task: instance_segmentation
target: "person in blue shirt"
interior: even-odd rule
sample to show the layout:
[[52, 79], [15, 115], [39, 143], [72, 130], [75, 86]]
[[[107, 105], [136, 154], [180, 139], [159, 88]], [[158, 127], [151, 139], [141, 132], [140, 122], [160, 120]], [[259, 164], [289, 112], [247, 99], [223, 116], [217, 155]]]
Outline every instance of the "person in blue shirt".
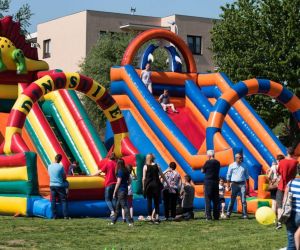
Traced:
[[63, 167], [60, 163], [62, 159], [62, 155], [58, 154], [55, 157], [55, 163], [50, 164], [48, 167], [48, 171], [50, 179], [50, 184], [51, 202], [52, 218], [55, 219], [57, 218], [56, 203], [58, 197], [60, 201], [62, 205], [63, 218], [64, 217], [65, 219], [69, 219], [68, 215], [67, 206], [66, 182], [66, 176], [65, 171]]
[[133, 226], [133, 220], [130, 215], [129, 212], [127, 203], [128, 195], [128, 187], [130, 180], [130, 174], [127, 168], [126, 168], [124, 160], [122, 158], [117, 161], [117, 175], [116, 173], [117, 178], [117, 182], [114, 190], [113, 197], [114, 199], [117, 198], [116, 209], [114, 215], [112, 219], [111, 225], [115, 224], [118, 218], [119, 213], [121, 208], [124, 209], [127, 220], [129, 226]]
[[242, 217], [243, 219], [247, 219], [248, 218], [247, 211], [246, 194], [249, 193], [249, 176], [247, 167], [245, 166], [243, 162], [243, 158], [242, 154], [238, 153], [235, 156], [235, 162], [229, 165], [226, 178], [227, 180], [227, 187], [228, 191], [231, 190], [231, 197], [230, 202], [228, 206], [226, 218], [230, 218], [237, 195], [240, 195], [241, 200], [242, 204], [242, 213], [243, 213]]

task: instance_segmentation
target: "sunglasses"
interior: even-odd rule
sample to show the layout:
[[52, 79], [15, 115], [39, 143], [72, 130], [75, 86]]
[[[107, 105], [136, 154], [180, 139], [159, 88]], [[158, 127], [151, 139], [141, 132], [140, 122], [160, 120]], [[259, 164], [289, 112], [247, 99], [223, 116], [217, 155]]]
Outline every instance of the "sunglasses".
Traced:
[[243, 157], [239, 156], [237, 156], [236, 159], [243, 159]]

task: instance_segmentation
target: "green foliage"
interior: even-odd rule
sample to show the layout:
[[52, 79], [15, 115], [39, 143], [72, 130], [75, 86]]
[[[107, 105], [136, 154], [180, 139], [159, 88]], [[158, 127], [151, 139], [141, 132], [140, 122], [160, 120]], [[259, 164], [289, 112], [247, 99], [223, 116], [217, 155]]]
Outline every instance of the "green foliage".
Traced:
[[164, 41], [155, 39], [156, 40], [151, 40], [144, 44], [139, 50], [137, 54], [137, 57], [134, 65], [137, 66], [137, 60], [138, 62], [141, 58], [143, 52], [149, 44], [151, 44], [159, 46], [154, 52], [153, 55], [154, 60], [155, 61], [151, 62], [151, 70], [154, 71], [168, 71], [169, 69], [167, 61], [168, 59], [168, 54], [166, 50], [163, 47], [166, 45]]
[[[92, 78], [97, 81], [106, 88], [109, 88], [110, 80], [110, 68], [113, 66], [120, 65], [124, 52], [130, 41], [135, 35], [131, 33], [127, 34], [123, 33], [109, 33], [105, 34], [102, 34], [97, 41], [88, 54], [84, 61], [80, 66], [81, 70], [81, 73]], [[87, 112], [98, 132], [103, 136], [103, 129], [105, 125], [106, 118], [104, 114], [92, 100], [85, 96], [79, 95]]]
[[128, 228], [128, 224], [120, 222], [113, 226], [108, 226], [108, 220], [96, 218], [86, 218], [67, 220], [49, 220], [38, 218], [17, 218], [5, 216], [0, 216], [0, 222], [2, 226], [0, 229], [0, 249], [97, 249], [101, 250], [106, 249], [127, 250], [132, 249], [136, 250], [143, 249], [170, 249], [174, 250], [181, 249], [188, 250], [203, 249], [207, 250], [224, 249], [253, 249], [260, 250], [279, 249], [287, 245], [286, 229], [276, 231], [273, 225], [269, 226], [265, 226], [258, 224], [252, 216], [250, 220], [243, 220], [239, 219], [240, 215], [233, 215], [230, 220], [211, 221], [207, 222], [202, 211], [201, 213], [196, 213], [196, 219], [192, 221], [174, 222], [163, 222], [159, 225], [154, 225], [147, 222], [136, 222], [134, 228]]
[[[238, 0], [231, 4], [226, 4], [222, 9], [221, 20], [216, 22], [212, 31], [212, 50], [214, 54], [214, 62], [219, 66], [220, 70], [228, 74], [231, 79], [235, 82], [251, 78], [263, 78], [270, 79], [285, 85], [300, 98], [300, 0]], [[278, 124], [285, 121], [289, 117], [289, 113], [283, 105], [274, 102], [268, 97], [260, 95], [247, 97], [251, 104], [272, 129]], [[289, 133], [293, 135], [292, 126]]]
[[[120, 65], [124, 53], [129, 43], [137, 34], [135, 33], [108, 33], [104, 34], [101, 34], [101, 36], [92, 48], [83, 62], [80, 66], [81, 70], [81, 73], [92, 78], [100, 83], [100, 84], [109, 89], [110, 85], [110, 68], [113, 66]], [[103, 136], [103, 128], [105, 128], [105, 124], [106, 118], [103, 113], [92, 100], [85, 96], [79, 95], [87, 112], [98, 132]], [[154, 54], [155, 60], [152, 66], [152, 70], [162, 71], [167, 69], [166, 61], [168, 56], [167, 52], [159, 47]], [[132, 64], [136, 67], [138, 66], [138, 61], [142, 51], [150, 42], [155, 43], [160, 41], [151, 41], [141, 47], [137, 53], [137, 55]]]
[[[27, 30], [30, 25], [30, 23], [29, 21], [33, 14], [28, 3], [26, 3], [22, 5], [16, 13], [12, 14], [11, 14], [14, 20], [20, 22], [21, 26], [21, 30], [24, 35], [30, 34], [29, 33]], [[5, 17], [3, 16], [9, 15], [9, 12], [11, 0], [0, 0], [0, 18]]]

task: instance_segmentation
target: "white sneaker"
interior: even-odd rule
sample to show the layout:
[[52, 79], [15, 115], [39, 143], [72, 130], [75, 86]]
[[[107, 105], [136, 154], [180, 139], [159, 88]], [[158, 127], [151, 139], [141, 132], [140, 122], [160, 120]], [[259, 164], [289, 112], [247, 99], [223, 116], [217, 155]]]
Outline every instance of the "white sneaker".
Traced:
[[152, 220], [151, 216], [147, 216], [145, 220], [146, 221], [152, 221]]
[[277, 222], [276, 226], [276, 230], [278, 230], [282, 228], [282, 224], [279, 222]]
[[115, 213], [113, 210], [110, 215], [110, 217], [114, 217]]

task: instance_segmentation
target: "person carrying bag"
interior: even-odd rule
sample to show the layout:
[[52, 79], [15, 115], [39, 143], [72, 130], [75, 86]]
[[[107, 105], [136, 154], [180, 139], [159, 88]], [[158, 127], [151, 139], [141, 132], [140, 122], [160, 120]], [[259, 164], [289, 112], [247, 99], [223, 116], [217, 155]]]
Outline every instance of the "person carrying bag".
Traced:
[[288, 243], [287, 250], [293, 250], [300, 249], [300, 179], [296, 178], [289, 182], [285, 190], [283, 204], [282, 211], [279, 215], [279, 221], [286, 224]]
[[288, 188], [288, 192], [285, 195], [283, 203], [282, 212], [283, 213], [279, 214], [278, 219], [279, 222], [286, 224], [290, 218], [292, 213], [292, 209], [293, 193], [292, 194], [291, 189], [292, 181], [291, 181], [287, 188]]

